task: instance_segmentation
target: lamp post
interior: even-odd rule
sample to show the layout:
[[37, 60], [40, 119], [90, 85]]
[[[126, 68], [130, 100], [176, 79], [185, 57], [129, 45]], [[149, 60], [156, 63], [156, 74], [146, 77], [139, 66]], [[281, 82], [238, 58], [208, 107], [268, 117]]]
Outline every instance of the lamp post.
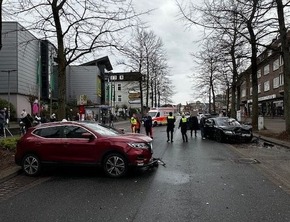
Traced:
[[10, 121], [10, 73], [18, 70], [3, 70], [0, 72], [7, 72], [8, 78], [8, 118]]

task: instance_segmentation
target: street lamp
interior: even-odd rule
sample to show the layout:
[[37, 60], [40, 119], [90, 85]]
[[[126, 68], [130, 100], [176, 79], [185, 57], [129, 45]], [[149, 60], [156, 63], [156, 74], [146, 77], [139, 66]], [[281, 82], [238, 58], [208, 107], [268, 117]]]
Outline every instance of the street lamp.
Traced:
[[10, 73], [18, 70], [3, 70], [0, 72], [7, 72], [8, 78], [8, 118], [10, 121]]

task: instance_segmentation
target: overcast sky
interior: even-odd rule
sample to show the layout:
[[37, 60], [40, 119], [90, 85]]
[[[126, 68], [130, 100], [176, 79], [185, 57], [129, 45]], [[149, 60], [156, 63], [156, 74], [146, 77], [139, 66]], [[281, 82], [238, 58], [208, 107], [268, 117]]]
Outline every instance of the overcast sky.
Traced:
[[167, 53], [168, 63], [171, 68], [171, 78], [175, 87], [175, 93], [172, 99], [174, 104], [180, 103], [184, 104], [187, 102], [195, 102], [197, 97], [193, 98], [194, 92], [192, 88], [192, 83], [189, 77], [187, 77], [193, 73], [193, 62], [190, 53], [196, 51], [198, 46], [195, 42], [197, 40], [201, 37], [196, 28], [193, 27], [191, 30], [186, 29], [185, 24], [178, 19], [178, 9], [174, 0], [160, 0], [156, 1], [140, 0], [136, 0], [134, 4], [136, 5], [136, 9], [139, 10], [156, 9], [149, 15], [142, 18], [147, 22], [150, 30], [153, 30], [156, 35], [161, 38], [164, 44], [164, 47]]

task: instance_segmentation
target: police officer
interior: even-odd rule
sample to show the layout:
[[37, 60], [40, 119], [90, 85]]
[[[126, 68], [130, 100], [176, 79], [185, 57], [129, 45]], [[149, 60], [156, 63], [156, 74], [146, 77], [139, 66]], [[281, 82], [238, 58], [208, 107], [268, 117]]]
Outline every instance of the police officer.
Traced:
[[136, 133], [137, 121], [136, 115], [134, 114], [133, 114], [130, 120], [132, 133]]
[[171, 141], [172, 143], [173, 141], [173, 136], [174, 126], [176, 125], [174, 125], [176, 118], [175, 120], [175, 116], [173, 116], [172, 112], [169, 112], [169, 115], [167, 117], [167, 142]]
[[181, 119], [180, 120], [179, 127], [177, 128], [181, 128], [181, 130], [183, 142], [188, 142], [187, 129], [188, 125], [188, 121], [184, 114], [183, 114]]

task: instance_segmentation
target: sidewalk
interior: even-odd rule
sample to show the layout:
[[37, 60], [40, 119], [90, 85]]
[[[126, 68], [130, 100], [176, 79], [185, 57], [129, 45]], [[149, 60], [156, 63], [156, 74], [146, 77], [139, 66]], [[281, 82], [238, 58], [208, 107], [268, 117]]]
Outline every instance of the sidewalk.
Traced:
[[[290, 141], [274, 138], [278, 135], [282, 133], [286, 130], [285, 119], [281, 118], [276, 118], [278, 117], [273, 118], [269, 117], [265, 117], [264, 120], [264, 129], [257, 131], [253, 133], [254, 136], [261, 139], [274, 144], [289, 148], [290, 150]], [[242, 120], [246, 123], [251, 123], [251, 118], [247, 118]]]

